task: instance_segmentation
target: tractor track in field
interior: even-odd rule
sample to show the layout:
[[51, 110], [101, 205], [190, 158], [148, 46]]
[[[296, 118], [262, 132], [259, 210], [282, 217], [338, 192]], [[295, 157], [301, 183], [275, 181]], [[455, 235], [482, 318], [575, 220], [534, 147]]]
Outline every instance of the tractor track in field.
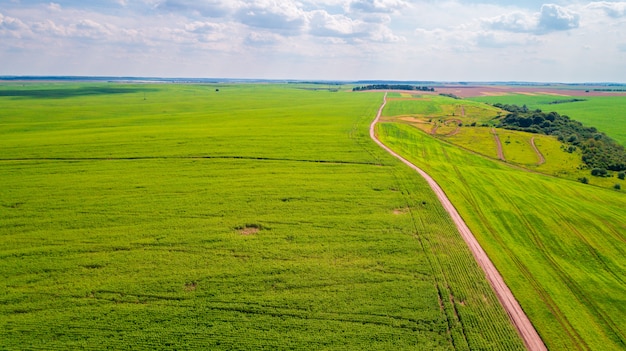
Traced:
[[476, 260], [485, 273], [487, 279], [500, 302], [509, 316], [512, 322], [529, 350], [548, 350], [532, 324], [526, 315], [508, 287], [500, 274], [478, 242], [454, 206], [441, 188], [430, 175], [401, 156], [382, 143], [377, 137], [375, 131], [375, 126], [378, 122], [385, 106], [387, 102], [387, 94], [386, 92], [383, 101], [378, 111], [376, 117], [370, 126], [370, 136], [379, 146], [417, 172], [426, 180], [431, 188], [435, 193], [446, 211], [447, 211]]

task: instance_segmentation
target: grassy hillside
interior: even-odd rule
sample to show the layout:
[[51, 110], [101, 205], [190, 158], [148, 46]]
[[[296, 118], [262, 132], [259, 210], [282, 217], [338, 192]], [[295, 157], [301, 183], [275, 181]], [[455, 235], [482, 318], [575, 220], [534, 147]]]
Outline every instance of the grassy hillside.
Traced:
[[621, 192], [595, 187], [531, 172], [481, 155], [454, 145], [447, 139], [436, 138], [407, 123], [386, 123], [379, 125], [378, 132], [383, 141], [433, 176], [446, 192], [500, 271], [550, 349], [557, 350], [584, 350], [588, 349], [621, 350], [626, 346], [626, 324], [622, 318], [626, 313], [624, 297], [626, 293], [626, 265], [623, 258], [626, 253], [626, 212], [622, 211], [626, 203], [626, 195]]
[[[514, 104], [521, 106], [525, 104], [530, 108], [535, 109], [540, 109], [546, 112], [555, 111], [563, 115], [566, 115], [575, 120], [579, 121], [588, 126], [592, 126], [605, 133], [622, 144], [626, 146], [626, 96], [584, 96], [580, 97], [562, 96], [539, 94], [532, 96], [521, 94], [512, 94], [508, 95], [471, 98], [471, 100], [493, 103]], [[584, 101], [569, 102], [574, 99], [579, 99]]]
[[488, 349], [519, 350], [524, 347], [455, 228], [424, 181], [376, 146], [368, 137], [368, 126], [382, 100], [382, 93], [349, 93], [309, 90], [277, 85], [48, 85], [0, 86], [0, 272], [0, 349], [404, 349], [449, 350]]

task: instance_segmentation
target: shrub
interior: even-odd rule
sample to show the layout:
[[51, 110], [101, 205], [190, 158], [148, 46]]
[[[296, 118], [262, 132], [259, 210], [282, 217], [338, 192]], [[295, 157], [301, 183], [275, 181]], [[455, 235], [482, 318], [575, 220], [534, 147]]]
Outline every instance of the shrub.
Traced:
[[593, 168], [591, 172], [591, 175], [598, 177], [603, 177], [607, 176], [608, 172], [606, 169], [602, 168]]
[[619, 184], [615, 184], [614, 187], [614, 189], [619, 190], [621, 189], [621, 185]]
[[626, 172], [622, 171], [623, 172], [619, 172], [617, 176], [618, 176], [619, 179], [624, 180], [626, 177]]
[[588, 184], [588, 178], [586, 177], [581, 177], [583, 178], [578, 178], [579, 181], [584, 184]]

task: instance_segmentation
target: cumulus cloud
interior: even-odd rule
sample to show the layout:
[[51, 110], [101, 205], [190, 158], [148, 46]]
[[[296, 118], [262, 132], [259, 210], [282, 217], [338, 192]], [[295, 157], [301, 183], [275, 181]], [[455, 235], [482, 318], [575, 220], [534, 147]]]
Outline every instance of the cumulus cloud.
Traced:
[[552, 4], [546, 4], [542, 6], [539, 18], [538, 29], [546, 32], [568, 30], [579, 27], [580, 15], [572, 11], [560, 6]]
[[366, 31], [364, 27], [364, 22], [352, 19], [344, 15], [332, 15], [320, 10], [321, 11], [313, 11], [310, 22], [310, 33], [317, 36], [334, 37], [362, 37], [366, 36]]
[[580, 15], [573, 11], [558, 5], [550, 4], [544, 4], [539, 13], [514, 12], [487, 19], [482, 19], [483, 25], [487, 29], [520, 33], [546, 34], [551, 32], [571, 30], [579, 27], [580, 19]]
[[292, 35], [301, 32], [306, 23], [306, 19], [305, 12], [293, 2], [281, 2], [269, 0], [257, 0], [242, 7], [235, 13], [235, 19], [244, 24], [253, 27], [278, 30], [285, 34]]
[[615, 18], [626, 17], [626, 2], [610, 2], [603, 1], [599, 2], [593, 2], [586, 6], [589, 9], [595, 9], [602, 10], [609, 16]]
[[[372, 41], [375, 42], [396, 42], [404, 39], [397, 36], [387, 27], [381, 23], [376, 23], [368, 22], [358, 19], [354, 19], [342, 14], [332, 15], [323, 10], [313, 11], [310, 18], [309, 29], [310, 34], [321, 37], [336, 38], [352, 42]], [[341, 44], [346, 41], [340, 41]]]
[[2, 29], [10, 31], [18, 31], [27, 30], [28, 26], [25, 24], [19, 19], [11, 17], [5, 16], [4, 15], [0, 13], [0, 29]]

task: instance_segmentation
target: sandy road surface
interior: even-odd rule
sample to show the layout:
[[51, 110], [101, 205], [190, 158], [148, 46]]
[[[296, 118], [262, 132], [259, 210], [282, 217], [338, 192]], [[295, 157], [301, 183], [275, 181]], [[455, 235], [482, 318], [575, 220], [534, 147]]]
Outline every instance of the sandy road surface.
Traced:
[[471, 232], [440, 186], [425, 172], [396, 153], [379, 141], [375, 133], [375, 127], [387, 102], [385, 93], [384, 102], [379, 109], [376, 117], [370, 126], [370, 137], [381, 147], [389, 153], [416, 171], [429, 182], [428, 183], [454, 222], [461, 235], [467, 244], [478, 263], [485, 273], [488, 280], [495, 292], [499, 300], [508, 314], [523, 340], [529, 350], [547, 350], [543, 342], [526, 315], [499, 273]]

